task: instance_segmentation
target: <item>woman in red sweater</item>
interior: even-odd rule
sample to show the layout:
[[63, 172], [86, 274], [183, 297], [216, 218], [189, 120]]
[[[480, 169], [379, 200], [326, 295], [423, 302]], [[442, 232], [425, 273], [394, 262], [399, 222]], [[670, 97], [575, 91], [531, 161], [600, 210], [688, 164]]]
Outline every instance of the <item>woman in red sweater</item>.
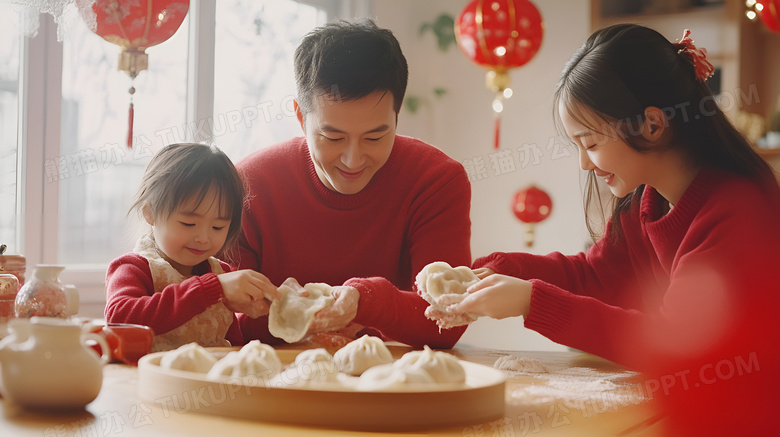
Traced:
[[163, 148], [149, 163], [130, 211], [139, 213], [149, 225], [149, 232], [137, 241], [134, 251], [113, 260], [107, 271], [107, 300], [105, 315], [107, 322], [142, 324], [151, 327], [155, 333], [153, 351], [174, 349], [186, 343], [195, 342], [203, 346], [241, 345], [244, 341], [233, 311], [259, 315], [267, 313], [268, 301], [279, 293], [265, 276], [252, 270], [232, 271], [231, 266], [213, 257], [221, 250], [234, 247], [241, 229], [241, 214], [244, 197], [243, 183], [229, 158], [215, 146], [196, 144], [173, 144]]
[[495, 253], [477, 260], [473, 265], [484, 279], [469, 289], [470, 296], [448, 310], [500, 318], [522, 315], [526, 326], [555, 341], [603, 357], [645, 373], [651, 381], [647, 395], [667, 407], [670, 435], [778, 435], [780, 429], [775, 415], [780, 403], [778, 336], [780, 329], [777, 313], [780, 308], [780, 192], [773, 172], [725, 117], [704, 81], [714, 72], [703, 49], [695, 48], [687, 30], [679, 43], [672, 43], [653, 30], [635, 25], [618, 25], [595, 32], [566, 65], [554, 95], [555, 119], [579, 150], [581, 167], [591, 178], [585, 206], [602, 205], [596, 181], [603, 180], [613, 195], [614, 208], [603, 236], [587, 252], [570, 256], [554, 253], [543, 256], [520, 253]]

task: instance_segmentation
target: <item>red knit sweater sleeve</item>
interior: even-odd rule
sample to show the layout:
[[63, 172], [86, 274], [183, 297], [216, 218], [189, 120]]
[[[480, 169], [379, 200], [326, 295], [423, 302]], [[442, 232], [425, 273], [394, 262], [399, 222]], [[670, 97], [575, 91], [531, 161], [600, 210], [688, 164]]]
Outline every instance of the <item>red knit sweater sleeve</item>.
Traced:
[[[108, 268], [106, 280], [107, 286], [107, 301], [105, 309], [106, 321], [112, 323], [134, 323], [151, 327], [156, 334], [162, 334], [176, 328], [219, 301], [223, 294], [220, 282], [214, 273], [207, 273], [189, 278], [179, 284], [168, 285], [160, 293], [155, 293], [150, 268], [147, 260], [136, 254], [127, 254], [111, 262]], [[231, 343], [235, 340], [240, 344], [241, 340], [233, 334], [234, 338]]]
[[637, 284], [631, 273], [632, 267], [629, 260], [628, 251], [624, 240], [618, 243], [608, 244], [606, 239], [602, 239], [592, 246], [588, 251], [573, 255], [565, 255], [559, 252], [555, 252], [545, 255], [539, 255], [527, 253], [507, 253], [499, 252], [477, 259], [472, 268], [489, 268], [497, 273], [528, 280], [534, 279], [567, 291], [576, 295], [592, 297], [613, 305], [634, 306], [629, 290]]
[[[471, 261], [470, 246], [470, 220], [469, 216], [471, 189], [464, 169], [458, 165], [451, 167], [449, 179], [435, 192], [426, 194], [418, 199], [418, 206], [411, 220], [407, 236], [411, 260], [410, 283], [414, 284], [417, 273], [430, 263], [436, 261], [444, 261], [453, 266], [469, 266]], [[384, 277], [352, 278], [344, 284], [357, 288], [361, 294], [356, 322], [377, 329], [390, 339], [417, 347], [450, 348], [454, 346], [465, 331], [465, 326], [448, 329], [439, 329], [435, 322], [426, 318], [424, 312], [429, 304], [413, 290], [400, 290]]]

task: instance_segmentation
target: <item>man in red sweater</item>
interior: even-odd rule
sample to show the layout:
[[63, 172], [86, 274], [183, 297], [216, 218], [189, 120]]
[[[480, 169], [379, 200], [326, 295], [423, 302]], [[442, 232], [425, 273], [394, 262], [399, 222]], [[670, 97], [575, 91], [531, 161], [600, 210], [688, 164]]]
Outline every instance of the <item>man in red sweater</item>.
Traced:
[[[295, 54], [295, 70], [298, 93], [294, 108], [305, 135], [259, 151], [239, 162], [237, 166], [247, 182], [250, 197], [244, 213], [239, 266], [259, 271], [277, 285], [292, 276], [300, 283], [321, 282], [339, 286], [335, 306], [320, 312], [313, 326], [315, 331], [332, 331], [351, 324], [385, 338], [418, 347], [452, 348], [466, 328], [441, 330], [423, 314], [428, 304], [412, 290], [416, 274], [429, 262], [444, 261], [456, 266], [470, 264], [470, 184], [462, 166], [437, 149], [413, 138], [396, 135], [397, 120], [407, 83], [408, 67], [397, 40], [389, 30], [379, 29], [372, 21], [330, 23], [306, 35]], [[281, 342], [269, 334], [267, 315], [256, 319], [238, 314], [244, 340], [258, 339], [267, 343]]]

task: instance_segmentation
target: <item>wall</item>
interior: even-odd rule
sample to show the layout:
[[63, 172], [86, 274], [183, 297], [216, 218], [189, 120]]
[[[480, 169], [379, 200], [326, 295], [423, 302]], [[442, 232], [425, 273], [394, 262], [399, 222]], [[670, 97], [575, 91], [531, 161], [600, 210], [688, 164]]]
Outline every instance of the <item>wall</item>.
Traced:
[[[534, 0], [545, 22], [545, 32], [541, 49], [529, 63], [510, 72], [514, 95], [506, 101], [502, 124], [501, 149], [510, 151], [516, 170], [495, 172], [491, 167], [493, 131], [492, 93], [484, 87], [486, 70], [470, 62], [453, 43], [445, 53], [438, 50], [434, 35], [430, 31], [420, 36], [419, 29], [424, 22], [433, 22], [439, 14], [447, 12], [455, 18], [468, 0], [375, 0], [373, 10], [379, 25], [391, 29], [401, 43], [410, 66], [409, 96], [419, 96], [423, 102], [415, 114], [403, 109], [399, 121], [399, 133], [418, 137], [435, 145], [460, 162], [482, 158], [487, 167], [488, 177], [472, 182], [472, 253], [475, 258], [497, 251], [528, 251], [536, 253], [559, 251], [568, 254], [581, 251], [589, 240], [583, 219], [580, 179], [576, 150], [559, 138], [557, 142], [552, 119], [552, 93], [563, 65], [590, 34], [590, 3], [582, 0]], [[482, 318], [469, 327], [460, 343], [495, 348], [525, 350], [559, 350], [564, 348], [523, 327], [521, 319], [497, 320]], [[548, 191], [554, 203], [552, 215], [536, 228], [536, 244], [529, 250], [523, 244], [524, 227], [512, 214], [510, 205], [514, 192], [532, 183]], [[434, 95], [433, 88], [444, 88], [448, 91], [441, 98]], [[527, 152], [520, 153], [521, 149], [542, 151], [535, 158]]]

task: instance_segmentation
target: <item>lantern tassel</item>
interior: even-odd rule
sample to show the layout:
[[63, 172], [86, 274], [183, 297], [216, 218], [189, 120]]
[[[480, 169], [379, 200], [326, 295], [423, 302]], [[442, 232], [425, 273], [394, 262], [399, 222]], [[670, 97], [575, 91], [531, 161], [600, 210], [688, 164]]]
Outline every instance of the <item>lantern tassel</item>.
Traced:
[[133, 141], [133, 133], [134, 115], [134, 111], [133, 96], [135, 92], [134, 86], [131, 86], [129, 90], [130, 96], [130, 102], [128, 120], [128, 128], [127, 145], [128, 149], [132, 149]]
[[499, 149], [500, 139], [500, 130], [501, 118], [500, 114], [497, 113], [495, 118], [494, 127], [494, 149], [498, 150]]
[[127, 143], [127, 147], [132, 150], [133, 140], [133, 128], [134, 110], [134, 106], [132, 102], [131, 101], [129, 108], [128, 130]]
[[534, 244], [535, 237], [535, 233], [534, 224], [532, 223], [527, 223], [526, 226], [526, 230], [524, 238], [526, 246], [531, 248]]

